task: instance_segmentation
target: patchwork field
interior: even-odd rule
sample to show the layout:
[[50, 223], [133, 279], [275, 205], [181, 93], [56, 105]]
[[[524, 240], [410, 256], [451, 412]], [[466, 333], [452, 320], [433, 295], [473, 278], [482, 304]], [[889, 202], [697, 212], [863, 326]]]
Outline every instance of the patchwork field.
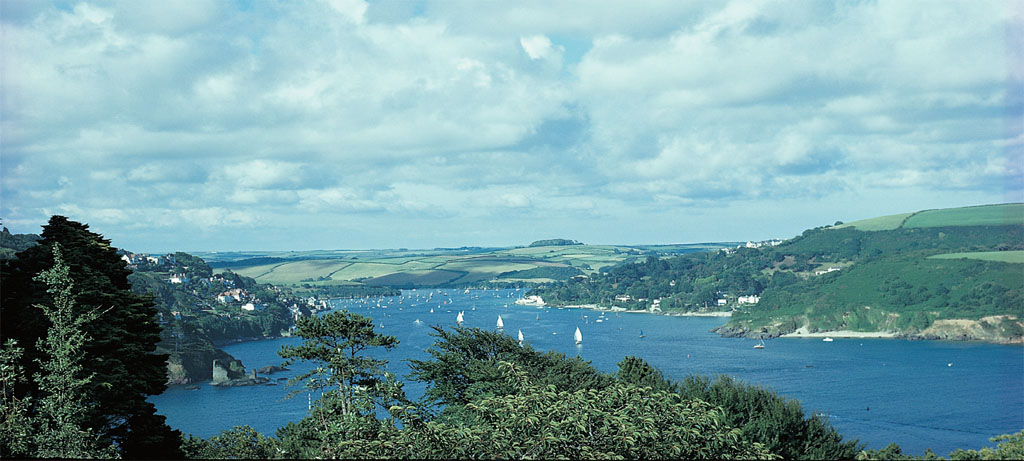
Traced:
[[538, 283], [562, 280], [574, 275], [588, 275], [614, 265], [645, 258], [649, 255], [663, 256], [728, 247], [734, 244], [701, 243], [695, 244], [639, 246], [579, 245], [502, 248], [475, 248], [416, 250], [348, 250], [297, 252], [245, 252], [198, 255], [212, 260], [211, 265], [219, 272], [229, 270], [263, 282], [287, 285], [335, 285], [359, 283], [368, 285], [403, 287], [423, 287], [482, 284], [490, 282], [515, 282]]

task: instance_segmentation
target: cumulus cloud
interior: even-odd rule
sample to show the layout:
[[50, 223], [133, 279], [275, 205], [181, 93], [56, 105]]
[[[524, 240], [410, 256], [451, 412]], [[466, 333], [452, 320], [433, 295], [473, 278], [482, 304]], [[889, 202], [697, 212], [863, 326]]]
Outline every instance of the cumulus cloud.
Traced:
[[558, 56], [564, 51], [563, 47], [553, 45], [550, 39], [543, 35], [533, 35], [526, 37], [520, 37], [520, 44], [531, 60], [550, 59]]
[[[125, 244], [183, 248], [192, 242], [176, 236], [182, 224], [208, 248], [239, 244], [236, 236], [293, 235], [301, 228], [325, 229], [308, 243], [315, 246], [409, 246], [404, 237], [426, 244], [518, 243], [540, 223], [590, 242], [752, 239], [684, 225], [775, 207], [783, 214], [807, 206], [857, 210], [865, 216], [827, 216], [843, 220], [915, 209], [992, 202], [1022, 195], [1021, 96], [1019, 16], [999, 2], [694, 2], [656, 1], [626, 9], [618, 2], [518, 2], [428, 1], [415, 8], [354, 0], [324, 0], [284, 6], [263, 2], [239, 5], [205, 0], [165, 3], [113, 1], [74, 1], [65, 6], [2, 1], [0, 56], [1, 213], [8, 226], [35, 226], [57, 211], [100, 225]], [[897, 190], [907, 198], [859, 209], [851, 203]], [[776, 217], [773, 234], [801, 231], [803, 223]], [[638, 219], [652, 224], [634, 238], [616, 232]], [[399, 226], [423, 230], [414, 237], [387, 233]], [[336, 240], [335, 226], [342, 226], [355, 241]]]

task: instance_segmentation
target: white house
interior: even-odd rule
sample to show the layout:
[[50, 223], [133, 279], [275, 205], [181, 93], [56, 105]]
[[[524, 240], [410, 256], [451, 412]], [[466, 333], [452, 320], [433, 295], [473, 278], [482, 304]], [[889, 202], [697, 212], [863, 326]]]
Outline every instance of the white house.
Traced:
[[749, 296], [740, 296], [738, 299], [738, 303], [742, 305], [743, 304], [757, 304], [759, 301], [759, 295], [751, 295]]
[[840, 271], [840, 268], [834, 267], [830, 267], [826, 270], [821, 270], [815, 271], [815, 275], [817, 276], [836, 271]]
[[247, 311], [256, 311], [263, 310], [264, 306], [261, 304], [249, 302], [241, 306], [241, 309]]
[[717, 305], [720, 306], [724, 306], [727, 304], [727, 300], [723, 298], [719, 298], [718, 300], [717, 298]]

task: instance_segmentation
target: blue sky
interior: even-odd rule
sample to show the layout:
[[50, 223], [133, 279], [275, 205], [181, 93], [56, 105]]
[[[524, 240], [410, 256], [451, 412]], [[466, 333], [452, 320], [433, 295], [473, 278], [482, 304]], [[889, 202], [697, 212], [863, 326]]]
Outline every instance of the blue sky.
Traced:
[[543, 238], [571, 238], [590, 243], [675, 243], [792, 237], [808, 227], [920, 209], [1024, 201], [1024, 6], [1014, 1], [711, 2], [491, 1], [316, 1], [44, 2], [3, 0], [0, 13], [0, 218], [14, 232], [37, 232], [52, 213], [88, 223], [119, 246], [137, 251], [270, 250], [517, 245]]

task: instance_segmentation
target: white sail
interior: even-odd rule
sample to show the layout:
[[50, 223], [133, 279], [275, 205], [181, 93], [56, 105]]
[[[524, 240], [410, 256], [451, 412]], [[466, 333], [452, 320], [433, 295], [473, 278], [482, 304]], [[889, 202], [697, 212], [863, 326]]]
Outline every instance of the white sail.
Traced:
[[523, 333], [520, 329], [518, 332], [518, 341], [520, 344], [521, 345], [523, 343], [524, 339]]
[[498, 329], [503, 329], [504, 324], [500, 315], [498, 315], [497, 321], [496, 325]]
[[581, 344], [582, 342], [582, 336], [581, 332], [578, 327], [577, 327], [575, 331], [574, 336], [576, 344]]
[[462, 324], [464, 322], [464, 318], [463, 313], [464, 312], [460, 311], [457, 317], [456, 321], [458, 324]]

